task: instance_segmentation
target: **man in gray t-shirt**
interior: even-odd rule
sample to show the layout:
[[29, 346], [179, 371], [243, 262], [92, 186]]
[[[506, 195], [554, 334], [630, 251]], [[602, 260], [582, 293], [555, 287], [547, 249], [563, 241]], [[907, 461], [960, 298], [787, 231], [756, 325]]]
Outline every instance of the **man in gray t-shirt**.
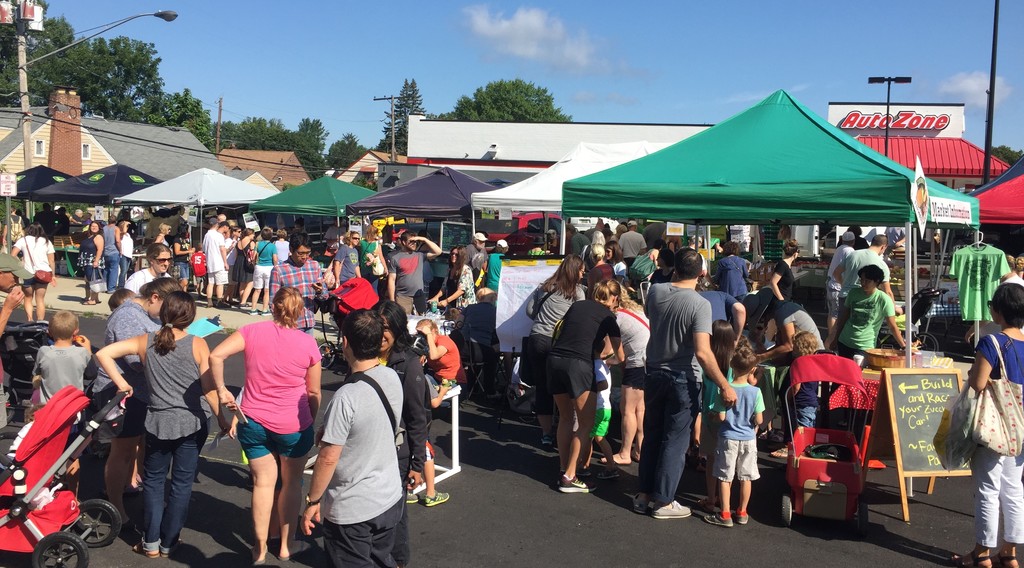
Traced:
[[711, 348], [711, 305], [696, 292], [697, 280], [703, 271], [703, 258], [694, 249], [682, 249], [675, 254], [673, 282], [653, 285], [648, 295], [646, 311], [650, 321], [650, 340], [647, 347], [647, 362], [648, 374], [645, 380], [645, 438], [639, 466], [640, 493], [634, 498], [634, 511], [642, 513], [649, 509], [652, 516], [661, 519], [682, 518], [690, 515], [690, 510], [675, 501], [675, 496], [682, 473], [692, 425], [700, 409], [702, 380], [702, 371], [720, 389], [722, 402], [730, 406], [735, 403], [736, 395], [718, 366]]
[[352, 371], [347, 382], [341, 386], [328, 405], [320, 433], [320, 450], [314, 467], [302, 520], [303, 531], [309, 536], [315, 520], [322, 520], [326, 552], [334, 565], [389, 565], [395, 530], [402, 515], [404, 504], [395, 439], [395, 427], [380, 397], [368, 379], [377, 383], [395, 419], [402, 415], [403, 391], [401, 382], [395, 371], [377, 363], [384, 329], [380, 318], [368, 310], [358, 310], [348, 315], [343, 323], [342, 334], [345, 340], [344, 353]]
[[[410, 315], [413, 311], [413, 297], [424, 289], [424, 272], [426, 263], [435, 258], [442, 252], [438, 246], [427, 238], [414, 236], [410, 231], [405, 231], [399, 239], [399, 251], [392, 254], [389, 260], [388, 291], [388, 298], [400, 304], [405, 312]], [[430, 251], [425, 253], [418, 251], [419, 243], [424, 243]]]

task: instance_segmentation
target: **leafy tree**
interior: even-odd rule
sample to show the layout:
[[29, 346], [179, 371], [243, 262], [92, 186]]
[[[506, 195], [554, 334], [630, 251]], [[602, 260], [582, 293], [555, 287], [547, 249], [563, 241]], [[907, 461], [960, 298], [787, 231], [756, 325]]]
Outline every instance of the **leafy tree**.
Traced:
[[563, 113], [561, 108], [554, 106], [554, 98], [547, 89], [519, 79], [491, 82], [475, 91], [473, 97], [461, 96], [452, 112], [439, 115], [443, 119], [470, 121], [560, 122], [571, 122], [572, 117]]
[[239, 123], [227, 122], [222, 123], [221, 131], [222, 147], [234, 147], [239, 149], [295, 151], [293, 132], [286, 128], [280, 119], [269, 119], [258, 117], [248, 117]]
[[1000, 145], [992, 148], [992, 155], [1011, 165], [1015, 164], [1024, 155], [1024, 151], [1020, 150], [1014, 150], [1008, 146], [1004, 145]]
[[194, 134], [198, 140], [210, 150], [214, 150], [214, 138], [212, 134], [212, 123], [209, 111], [204, 108], [201, 100], [194, 97], [189, 89], [185, 88], [182, 92], [163, 95], [158, 107], [151, 112], [148, 117], [148, 122], [155, 125], [184, 127]]
[[322, 176], [326, 168], [324, 153], [328, 132], [319, 119], [303, 118], [299, 123], [298, 128], [293, 137], [294, 141], [294, 151], [305, 169], [310, 179], [315, 179]]
[[332, 143], [328, 150], [327, 159], [327, 167], [339, 170], [349, 167], [354, 162], [366, 153], [367, 149], [360, 144], [356, 136], [352, 133], [346, 133], [342, 138]]
[[[408, 115], [413, 114], [424, 114], [423, 101], [417, 85], [415, 79], [410, 80], [406, 79], [400, 92], [395, 101], [394, 115], [395, 119], [395, 141], [396, 155], [406, 155], [408, 151]], [[376, 149], [380, 151], [390, 152], [391, 144], [391, 118], [389, 109], [385, 113], [386, 117], [383, 132], [383, 136]]]
[[[20, 104], [19, 100], [16, 29], [14, 25], [0, 25], [0, 100], [6, 106], [16, 107]], [[44, 19], [44, 31], [29, 31], [27, 41], [27, 57], [28, 61], [55, 50], [74, 41], [74, 32], [72, 26], [62, 17]], [[28, 75], [30, 99], [32, 105], [45, 105], [52, 86], [50, 69], [60, 56], [55, 56], [30, 66]], [[47, 7], [46, 2], [39, 2], [43, 7]]]

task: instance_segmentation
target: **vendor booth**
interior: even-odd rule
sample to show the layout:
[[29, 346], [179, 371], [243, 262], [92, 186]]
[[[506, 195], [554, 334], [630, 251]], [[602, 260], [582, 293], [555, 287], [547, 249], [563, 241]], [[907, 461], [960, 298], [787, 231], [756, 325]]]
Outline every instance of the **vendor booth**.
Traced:
[[41, 189], [65, 181], [71, 177], [70, 175], [48, 167], [40, 165], [31, 168], [18, 173], [16, 177], [17, 181], [17, 193], [19, 198], [23, 198], [32, 201], [36, 200], [35, 194]]
[[155, 204], [190, 204], [202, 207], [211, 206], [249, 204], [277, 194], [277, 192], [248, 183], [205, 168], [201, 168], [145, 189], [121, 196], [117, 201], [124, 203]]
[[471, 196], [476, 193], [493, 190], [494, 186], [478, 180], [451, 168], [445, 167], [365, 199], [347, 205], [348, 215], [364, 215], [374, 218], [391, 216], [439, 219], [469, 219], [471, 215]]
[[311, 215], [337, 218], [344, 214], [346, 206], [351, 203], [374, 196], [376, 192], [356, 185], [325, 176], [258, 201], [249, 206], [249, 211], [255, 213], [269, 212]]
[[980, 220], [982, 224], [1016, 225], [1024, 224], [1024, 159], [1021, 159], [999, 177], [971, 193], [972, 196], [977, 198], [980, 206]]
[[126, 195], [160, 183], [162, 180], [122, 164], [117, 164], [74, 177], [38, 190], [32, 195], [31, 199], [40, 202], [68, 202], [98, 205], [108, 205]]

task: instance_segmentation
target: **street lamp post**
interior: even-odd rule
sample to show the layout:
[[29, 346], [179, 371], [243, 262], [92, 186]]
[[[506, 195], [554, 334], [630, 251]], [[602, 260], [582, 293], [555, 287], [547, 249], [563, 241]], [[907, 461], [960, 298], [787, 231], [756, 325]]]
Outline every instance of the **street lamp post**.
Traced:
[[896, 77], [890, 77], [874, 76], [868, 78], [868, 84], [879, 84], [884, 83], [887, 85], [885, 122], [884, 152], [887, 158], [889, 155], [889, 131], [891, 119], [890, 113], [891, 87], [892, 83], [903, 84], [910, 84], [913, 78], [904, 76]]
[[992, 153], [992, 134], [994, 114], [994, 103], [996, 83], [996, 67], [999, 12], [999, 0], [995, 0], [992, 45], [991, 62], [989, 81], [989, 87], [987, 93], [987, 100], [986, 121], [983, 175], [982, 185], [987, 184], [990, 180]]

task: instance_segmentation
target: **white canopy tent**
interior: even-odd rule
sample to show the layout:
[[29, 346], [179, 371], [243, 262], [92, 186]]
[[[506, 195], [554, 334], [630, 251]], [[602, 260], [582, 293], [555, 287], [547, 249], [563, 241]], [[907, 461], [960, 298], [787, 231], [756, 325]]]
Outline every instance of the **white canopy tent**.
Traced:
[[562, 182], [598, 172], [642, 157], [667, 147], [670, 143], [656, 143], [641, 141], [613, 144], [581, 143], [549, 168], [523, 181], [492, 191], [475, 193], [470, 197], [473, 209], [510, 209], [529, 212], [560, 212], [562, 208]]
[[277, 194], [278, 192], [260, 187], [205, 168], [202, 168], [175, 178], [123, 196], [118, 202], [123, 203], [156, 204], [192, 204], [200, 207], [224, 205], [234, 205], [249, 204]]

